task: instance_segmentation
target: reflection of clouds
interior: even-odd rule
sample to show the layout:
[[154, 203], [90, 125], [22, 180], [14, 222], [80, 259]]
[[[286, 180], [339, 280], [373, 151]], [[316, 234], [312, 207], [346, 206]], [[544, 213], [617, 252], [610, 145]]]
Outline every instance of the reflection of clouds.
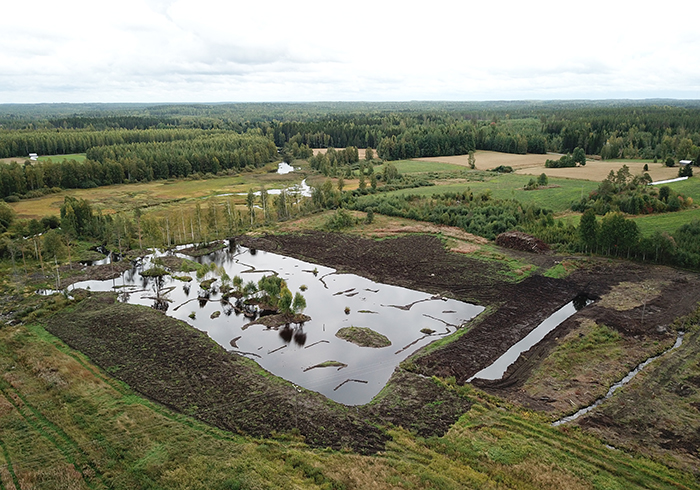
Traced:
[[[470, 318], [480, 312], [482, 308], [452, 300], [445, 301], [423, 292], [376, 283], [364, 278], [348, 274], [338, 274], [332, 269], [267, 252], [250, 250], [234, 245], [203, 258], [201, 264], [218, 263], [231, 278], [252, 266], [257, 271], [246, 275], [246, 280], [256, 280], [273, 270], [286, 280], [291, 291], [297, 292], [303, 284], [307, 289], [302, 293], [308, 303], [304, 313], [313, 319], [302, 326], [293, 324], [276, 330], [255, 326], [242, 330], [242, 326], [251, 321], [243, 316], [243, 303], [222, 302], [221, 292], [202, 291], [202, 296], [191, 294], [191, 283], [183, 283], [169, 276], [162, 277], [160, 285], [149, 281], [145, 291], [159, 291], [163, 297], [155, 306], [153, 294], [133, 295], [134, 287], [121, 289], [120, 294], [131, 303], [164, 308], [170, 298], [175, 306], [167, 309], [167, 314], [182, 320], [203, 331], [225, 348], [231, 350], [230, 340], [239, 336], [236, 347], [243, 352], [256, 352], [263, 357], [255, 359], [262, 367], [299, 385], [325, 394], [342, 403], [352, 404], [365, 403], [384, 386], [397, 364], [413, 351], [428, 343], [433, 338], [425, 338], [419, 330], [444, 322], [457, 325], [461, 318]], [[395, 346], [413, 345], [404, 352], [395, 356], [396, 349], [362, 348], [334, 337], [340, 327], [352, 325], [367, 327], [388, 337]], [[324, 362], [330, 358], [349, 365], [339, 374], [334, 370], [315, 369], [305, 373], [303, 367]], [[89, 284], [93, 290], [111, 290], [113, 281], [91, 281], [74, 285], [82, 288]], [[140, 274], [131, 272], [116, 282], [138, 286], [143, 283]], [[348, 383], [333, 391], [341, 382], [348, 378], [365, 380], [369, 383]], [[408, 311], [380, 306], [384, 304], [411, 305]], [[193, 309], [185, 304], [199, 303], [195, 318], [188, 317]], [[209, 319], [214, 311], [224, 311], [216, 322]], [[151, 261], [147, 258], [136, 272], [151, 267]], [[256, 308], [252, 306], [249, 315], [256, 316]], [[278, 351], [281, 339], [287, 347]], [[424, 314], [432, 315], [440, 321], [426, 318]], [[329, 289], [324, 288], [321, 277], [328, 283]], [[345, 307], [351, 308], [350, 314], [344, 314]], [[319, 275], [310, 274], [316, 268]]]

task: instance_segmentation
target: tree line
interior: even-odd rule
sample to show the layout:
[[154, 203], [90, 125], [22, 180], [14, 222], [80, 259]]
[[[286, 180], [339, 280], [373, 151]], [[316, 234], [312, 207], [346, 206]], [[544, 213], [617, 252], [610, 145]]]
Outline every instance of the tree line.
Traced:
[[[33, 152], [49, 155], [83, 152], [96, 146], [149, 141], [161, 141], [197, 137], [197, 131], [222, 131], [242, 134], [253, 131], [268, 137], [280, 148], [295, 142], [313, 148], [340, 147], [377, 148], [380, 158], [391, 159], [459, 154], [478, 149], [515, 153], [573, 152], [578, 146], [588, 155], [599, 155], [603, 158], [696, 159], [700, 156], [700, 106], [688, 103], [671, 106], [651, 103], [627, 104], [615, 101], [608, 103], [376, 103], [253, 104], [126, 106], [118, 106], [111, 112], [88, 106], [85, 114], [56, 115], [52, 106], [37, 108], [38, 115], [26, 108], [13, 116], [0, 114], [0, 157], [18, 157]], [[47, 111], [47, 118], [41, 119], [42, 110]]]
[[134, 130], [122, 129], [97, 131], [93, 130], [70, 130], [0, 131], [0, 158], [9, 158], [16, 157], [20, 160], [28, 158], [29, 153], [36, 153], [40, 155], [59, 155], [79, 153], [84, 153], [89, 149], [101, 146], [145, 142], [164, 142], [200, 138], [209, 132], [199, 129], [170, 128], [172, 129], [156, 129]]
[[129, 182], [146, 181], [176, 177], [185, 177], [194, 173], [216, 173], [230, 169], [239, 170], [247, 166], [257, 167], [278, 159], [277, 147], [267, 138], [256, 134], [216, 133], [206, 134], [194, 139], [154, 142], [132, 143], [93, 147], [86, 152], [87, 158], [83, 163], [73, 159], [56, 161], [49, 160], [22, 164], [16, 162], [0, 165], [0, 197], [19, 196], [33, 197], [56, 189], [85, 188]]

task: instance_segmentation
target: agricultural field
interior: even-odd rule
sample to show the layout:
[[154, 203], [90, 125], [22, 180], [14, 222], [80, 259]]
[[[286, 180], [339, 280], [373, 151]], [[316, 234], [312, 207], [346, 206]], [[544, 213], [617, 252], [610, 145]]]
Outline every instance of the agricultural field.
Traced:
[[[50, 160], [54, 162], [57, 162], [65, 160], [74, 160], [78, 162], [84, 161], [86, 157], [84, 153], [77, 154], [55, 155], [41, 155], [37, 157], [39, 162]], [[9, 157], [0, 159], [0, 163], [6, 163], [17, 162], [22, 164], [30, 158], [26, 157]]]
[[[551, 178], [562, 178], [594, 181], [599, 182], [606, 178], [611, 170], [616, 171], [624, 165], [628, 166], [633, 175], [642, 174], [644, 165], [648, 165], [648, 172], [653, 181], [667, 180], [677, 177], [678, 167], [667, 167], [661, 162], [655, 163], [651, 160], [610, 160], [588, 159], [585, 167], [559, 168], [546, 168], [545, 163], [547, 159], [557, 160], [561, 154], [554, 154], [538, 155], [534, 154], [518, 155], [488, 151], [475, 151], [476, 168], [482, 170], [489, 170], [502, 165], [512, 167], [516, 174], [536, 176], [544, 172]], [[419, 158], [415, 161], [446, 163], [468, 167], [468, 155], [460, 155], [456, 156]]]

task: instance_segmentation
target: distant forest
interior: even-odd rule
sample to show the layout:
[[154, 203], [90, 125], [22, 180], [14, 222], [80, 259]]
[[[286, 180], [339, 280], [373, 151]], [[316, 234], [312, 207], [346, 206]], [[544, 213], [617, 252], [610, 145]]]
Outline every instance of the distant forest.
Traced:
[[[337, 103], [162, 104], [66, 104], [0, 105], [0, 158], [16, 158], [16, 163], [0, 164], [0, 197], [21, 196], [52, 188], [85, 188], [101, 185], [185, 176], [194, 173], [212, 173], [260, 166], [288, 155], [298, 154], [298, 148], [374, 148], [378, 157], [385, 160], [463, 154], [479, 149], [515, 153], [571, 153], [577, 148], [604, 159], [627, 158], [700, 160], [700, 101], [655, 100], [643, 101], [608, 101]], [[85, 162], [26, 163], [28, 153], [47, 155], [87, 153]]]

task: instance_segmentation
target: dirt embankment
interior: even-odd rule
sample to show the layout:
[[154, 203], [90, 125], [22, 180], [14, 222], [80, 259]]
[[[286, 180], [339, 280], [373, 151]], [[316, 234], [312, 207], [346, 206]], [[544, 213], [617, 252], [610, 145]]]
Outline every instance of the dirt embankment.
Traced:
[[[602, 259], [589, 259], [584, 266], [565, 279], [557, 279], [534, 275], [516, 284], [500, 279], [498, 264], [475, 259], [463, 254], [448, 253], [439, 239], [425, 235], [412, 235], [378, 241], [346, 235], [316, 232], [259, 237], [239, 237], [238, 242], [242, 245], [290, 255], [384, 282], [492, 306], [492, 312], [476, 320], [470, 330], [453, 342], [422, 356], [413, 357], [413, 365], [421, 374], [445, 377], [454, 376], [460, 384], [494, 361], [512, 345], [523, 338], [552, 313], [582, 292], [593, 299], [600, 299], [621, 283], [637, 284], [650, 282], [665, 285], [652, 297], [640, 286], [638, 302], [630, 308], [621, 309], [605, 303], [588, 306], [569, 319], [524, 355], [511, 367], [502, 381], [480, 384], [484, 389], [540, 409], [551, 409], [551, 405], [530, 397], [520, 389], [532, 371], [551, 351], [559, 337], [563, 337], [587, 318], [616, 330], [626, 337], [645, 337], [663, 339], [671, 335], [666, 328], [678, 317], [694, 311], [700, 294], [700, 284], [697, 275], [664, 267], [648, 266], [625, 261]], [[553, 264], [556, 257], [527, 254], [544, 269]], [[507, 253], [522, 256], [521, 251]]]
[[83, 301], [72, 312], [58, 314], [49, 320], [47, 329], [72, 347], [84, 353], [101, 367], [151, 399], [224, 429], [256, 436], [268, 437], [275, 432], [290, 432], [296, 428], [310, 445], [340, 449], [346, 447], [361, 452], [373, 452], [382, 449], [386, 437], [380, 430], [363, 421], [347, 407], [329, 401], [317, 393], [297, 389], [290, 383], [279, 381], [245, 358], [226, 352], [200, 331], [148, 308], [117, 303], [113, 295], [94, 295]]
[[[486, 366], [534, 329], [541, 321], [582, 292], [595, 299], [609, 298], [582, 309], [519, 359], [501, 382], [480, 384], [485, 390], [542, 410], [551, 407], [522, 389], [532, 372], [583, 318], [606, 325], [627, 338], [665, 338], [672, 335], [667, 327], [678, 317], [695, 310], [700, 293], [698, 275], [662, 267], [648, 267], [628, 262], [592, 259], [564, 280], [534, 275], [516, 284], [506, 280], [499, 263], [448, 252], [439, 238], [425, 235], [409, 235], [380, 241], [336, 233], [308, 232], [296, 234], [236, 238], [240, 245], [285, 254], [383, 282], [489, 306], [491, 312], [478, 319], [458, 340], [410, 359], [416, 374], [399, 368], [383, 393], [371, 405], [351, 409], [306, 390], [298, 391], [292, 384], [269, 375], [251, 361], [226, 352], [201, 333], [184, 324], [146, 308], [119, 304], [99, 298], [89, 298], [69, 314], [59, 314], [48, 323], [49, 330], [149, 398], [228, 430], [263, 436], [297, 429], [312, 446], [348, 447], [361, 452], [380, 451], [387, 437], [377, 425], [394, 424], [417, 430], [422, 435], [442, 434], [471, 406], [469, 402], [419, 374], [452, 377], [461, 383]], [[557, 257], [537, 255], [532, 260], [546, 270]], [[662, 285], [649, 294], [650, 284]], [[638, 293], [641, 299], [628, 301]]]
[[457, 340], [425, 356], [415, 359], [414, 363], [421, 374], [448, 377], [454, 376], [459, 383], [463, 383], [474, 374], [495, 360], [512, 345], [522, 338], [558, 308], [570, 301], [587, 286], [576, 281], [547, 278], [540, 275], [532, 276], [517, 284], [506, 282], [498, 272], [502, 266], [496, 262], [489, 262], [472, 258], [467, 255], [448, 252], [440, 240], [429, 235], [412, 235], [379, 241], [338, 234], [311, 232], [298, 234], [258, 237], [238, 237], [238, 244], [286, 254], [364, 276], [379, 281], [494, 307], [495, 311], [482, 319], [478, 319], [468, 332]]
[[470, 402], [431, 381], [411, 373], [396, 374], [392, 380], [392, 388], [385, 393], [380, 404], [369, 405], [358, 409], [336, 403], [315, 392], [305, 390], [266, 372], [252, 361], [223, 349], [201, 332], [184, 323], [148, 308], [115, 302], [114, 295], [101, 293], [91, 295], [85, 292], [88, 297], [70, 311], [58, 314], [48, 320], [46, 328], [72, 347], [84, 353], [100, 367], [152, 400], [226, 430], [257, 436], [268, 437], [272, 435], [298, 432], [309, 445], [316, 447], [348, 448], [361, 453], [371, 453], [382, 450], [388, 437], [381, 426], [395, 424], [414, 429], [424, 436], [441, 435], [470, 407]]

